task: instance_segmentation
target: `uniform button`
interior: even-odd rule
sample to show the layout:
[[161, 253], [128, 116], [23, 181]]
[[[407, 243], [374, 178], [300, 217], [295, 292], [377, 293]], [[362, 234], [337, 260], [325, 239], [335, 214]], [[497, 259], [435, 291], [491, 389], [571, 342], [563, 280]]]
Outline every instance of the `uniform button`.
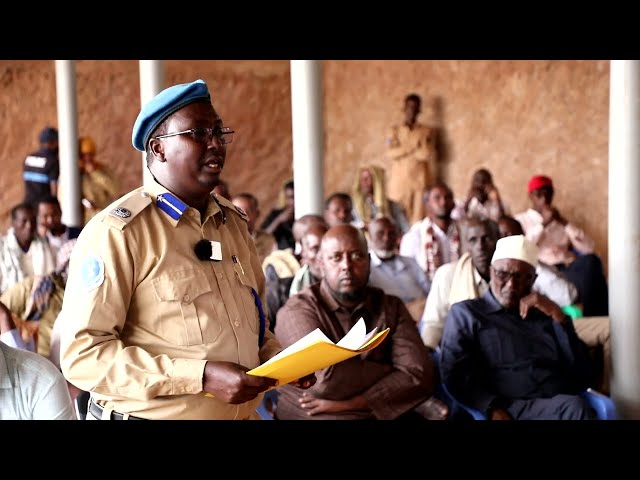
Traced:
[[218, 272], [217, 274], [218, 278], [222, 279], [223, 278], [223, 274], [222, 272]]
[[186, 386], [185, 389], [186, 392], [189, 393], [193, 390], [192, 389], [190, 386]]
[[238, 326], [240, 325], [238, 321], [235, 321], [234, 324], [236, 327], [240, 327]]
[[183, 300], [185, 302], [189, 302], [190, 300], [190, 296], [188, 295], [184, 295]]

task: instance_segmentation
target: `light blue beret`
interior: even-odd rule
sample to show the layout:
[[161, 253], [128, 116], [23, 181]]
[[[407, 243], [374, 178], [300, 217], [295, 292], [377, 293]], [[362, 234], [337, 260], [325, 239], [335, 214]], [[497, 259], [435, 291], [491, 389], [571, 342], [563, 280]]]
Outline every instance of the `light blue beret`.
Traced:
[[172, 86], [160, 92], [142, 108], [134, 124], [132, 134], [132, 144], [137, 150], [144, 151], [151, 134], [160, 123], [171, 114], [191, 103], [203, 100], [210, 100], [210, 94], [207, 85], [203, 80], [199, 79], [191, 83], [181, 84]]

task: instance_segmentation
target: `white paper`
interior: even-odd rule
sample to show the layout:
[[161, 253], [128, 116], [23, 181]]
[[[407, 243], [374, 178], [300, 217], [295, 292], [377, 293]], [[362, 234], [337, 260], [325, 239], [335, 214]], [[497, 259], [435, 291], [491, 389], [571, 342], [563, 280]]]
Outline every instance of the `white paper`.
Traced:
[[[351, 350], [357, 350], [365, 344], [374, 336], [377, 331], [377, 327], [370, 332], [366, 334], [366, 326], [363, 318], [360, 319], [336, 345]], [[317, 328], [267, 361], [265, 365], [276, 361], [281, 358], [289, 355], [319, 341], [330, 344], [334, 343], [318, 328]]]

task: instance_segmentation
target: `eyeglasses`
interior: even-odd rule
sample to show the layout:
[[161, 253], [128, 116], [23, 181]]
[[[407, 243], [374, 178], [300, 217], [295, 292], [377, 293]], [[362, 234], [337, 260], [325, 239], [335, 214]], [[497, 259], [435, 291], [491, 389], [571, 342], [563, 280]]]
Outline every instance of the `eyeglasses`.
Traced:
[[178, 132], [161, 135], [153, 137], [159, 139], [179, 135], [190, 134], [193, 140], [199, 143], [206, 144], [210, 143], [215, 136], [221, 144], [228, 144], [232, 142], [235, 131], [227, 127], [200, 127]]
[[516, 283], [531, 282], [534, 278], [536, 274], [532, 274], [524, 272], [513, 272], [502, 270], [495, 269], [494, 267], [491, 267], [496, 277], [501, 283], [505, 283], [512, 279]]

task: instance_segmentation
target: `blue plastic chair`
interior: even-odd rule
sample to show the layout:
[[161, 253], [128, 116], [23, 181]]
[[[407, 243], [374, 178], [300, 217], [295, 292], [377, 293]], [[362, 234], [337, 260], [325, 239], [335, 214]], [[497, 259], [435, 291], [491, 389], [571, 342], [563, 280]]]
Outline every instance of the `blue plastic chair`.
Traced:
[[[618, 418], [613, 400], [609, 397], [590, 388], [580, 394], [595, 411], [598, 420], [617, 420]], [[448, 406], [451, 412], [465, 411], [475, 420], [488, 420], [485, 413], [459, 402], [448, 390], [445, 384], [441, 382], [435, 395], [439, 398]], [[440, 351], [436, 350], [433, 355], [436, 366], [439, 371], [440, 363]]]
[[274, 416], [272, 412], [276, 412], [275, 411], [277, 404], [278, 397], [278, 393], [276, 389], [273, 389], [266, 392], [260, 405], [256, 410], [260, 417], [264, 420], [275, 420]]

